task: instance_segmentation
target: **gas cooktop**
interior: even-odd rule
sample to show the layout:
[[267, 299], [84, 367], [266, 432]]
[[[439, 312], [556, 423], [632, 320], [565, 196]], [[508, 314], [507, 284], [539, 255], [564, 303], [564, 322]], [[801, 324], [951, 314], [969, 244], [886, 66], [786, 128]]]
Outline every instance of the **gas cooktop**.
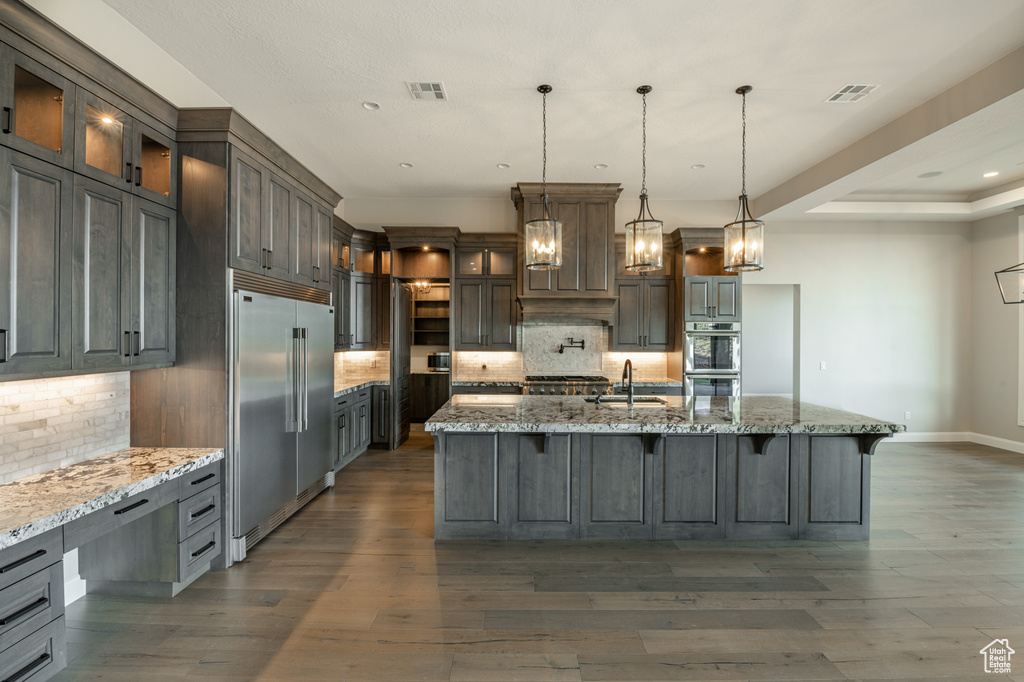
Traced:
[[564, 383], [609, 383], [608, 379], [602, 376], [566, 375], [527, 375], [524, 381], [531, 382]]

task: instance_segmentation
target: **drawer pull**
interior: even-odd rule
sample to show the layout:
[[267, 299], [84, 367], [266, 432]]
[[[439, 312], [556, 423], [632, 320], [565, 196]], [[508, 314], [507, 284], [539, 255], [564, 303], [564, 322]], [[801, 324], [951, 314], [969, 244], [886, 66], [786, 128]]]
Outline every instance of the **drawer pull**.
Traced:
[[191, 557], [195, 558], [203, 554], [216, 546], [216, 541], [214, 540], [205, 545], [197, 551], [191, 553]]
[[10, 677], [6, 678], [3, 682], [18, 682], [18, 680], [24, 679], [37, 668], [50, 660], [50, 655], [44, 652], [41, 656], [23, 668]]
[[139, 501], [124, 508], [118, 510], [114, 512], [115, 515], [119, 515], [125, 513], [140, 507], [148, 503], [150, 501], [147, 499], [143, 499]]
[[215, 477], [217, 475], [214, 473], [210, 473], [202, 477], [191, 482], [190, 485], [196, 485]]
[[195, 519], [204, 515], [216, 508], [216, 504], [211, 504], [206, 507], [196, 512], [190, 514], [190, 519]]
[[1, 568], [0, 569], [0, 574], [8, 572], [26, 564], [35, 559], [43, 556], [47, 553], [46, 550], [41, 549]]
[[40, 597], [39, 599], [14, 613], [1, 619], [0, 620], [0, 626], [5, 626], [19, 619], [23, 616], [34, 610], [38, 607], [47, 605], [49, 601], [47, 597]]

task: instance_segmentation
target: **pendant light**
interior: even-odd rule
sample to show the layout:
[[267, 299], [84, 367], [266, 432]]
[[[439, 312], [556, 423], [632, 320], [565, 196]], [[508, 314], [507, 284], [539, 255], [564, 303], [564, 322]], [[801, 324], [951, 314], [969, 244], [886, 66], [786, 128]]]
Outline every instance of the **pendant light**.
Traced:
[[537, 270], [554, 270], [562, 265], [562, 224], [552, 216], [549, 206], [546, 185], [546, 95], [552, 91], [552, 86], [544, 84], [537, 87], [543, 98], [543, 160], [542, 183], [542, 217], [526, 223], [524, 231], [525, 254], [525, 264], [528, 269]]
[[742, 193], [739, 198], [739, 208], [735, 221], [724, 226], [725, 251], [724, 256], [724, 270], [731, 272], [758, 271], [763, 269], [764, 227], [763, 221], [754, 219], [750, 213], [745, 185], [746, 137], [746, 94], [752, 91], [752, 86], [747, 85], [737, 88], [736, 93], [743, 97], [742, 114]]
[[646, 95], [653, 90], [648, 84], [637, 88], [637, 92], [643, 96], [643, 108], [642, 181], [639, 213], [636, 219], [626, 224], [626, 269], [633, 272], [646, 272], [662, 268], [663, 222], [654, 218], [649, 209], [646, 185]]

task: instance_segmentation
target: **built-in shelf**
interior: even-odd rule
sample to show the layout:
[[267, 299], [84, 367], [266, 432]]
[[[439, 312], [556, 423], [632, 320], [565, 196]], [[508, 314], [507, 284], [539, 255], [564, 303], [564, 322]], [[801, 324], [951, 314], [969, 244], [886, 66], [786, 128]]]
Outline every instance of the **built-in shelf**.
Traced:
[[412, 321], [413, 345], [440, 346], [448, 346], [450, 338], [450, 289], [448, 283], [432, 283], [430, 292], [415, 291], [412, 303]]

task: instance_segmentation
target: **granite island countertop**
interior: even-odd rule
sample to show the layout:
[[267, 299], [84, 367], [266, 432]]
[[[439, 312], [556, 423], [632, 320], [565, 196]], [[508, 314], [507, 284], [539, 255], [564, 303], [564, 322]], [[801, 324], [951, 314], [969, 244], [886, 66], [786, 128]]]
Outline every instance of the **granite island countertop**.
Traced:
[[576, 396], [456, 395], [425, 423], [426, 431], [501, 432], [656, 433], [661, 434], [718, 433], [753, 434], [797, 433], [822, 434], [889, 434], [905, 431], [905, 426], [849, 412], [774, 396], [720, 397], [665, 396], [666, 403], [637, 405], [631, 408], [623, 404], [594, 404]]
[[224, 450], [213, 448], [153, 448], [132, 447], [0, 485], [0, 550], [146, 490], [224, 458]]

